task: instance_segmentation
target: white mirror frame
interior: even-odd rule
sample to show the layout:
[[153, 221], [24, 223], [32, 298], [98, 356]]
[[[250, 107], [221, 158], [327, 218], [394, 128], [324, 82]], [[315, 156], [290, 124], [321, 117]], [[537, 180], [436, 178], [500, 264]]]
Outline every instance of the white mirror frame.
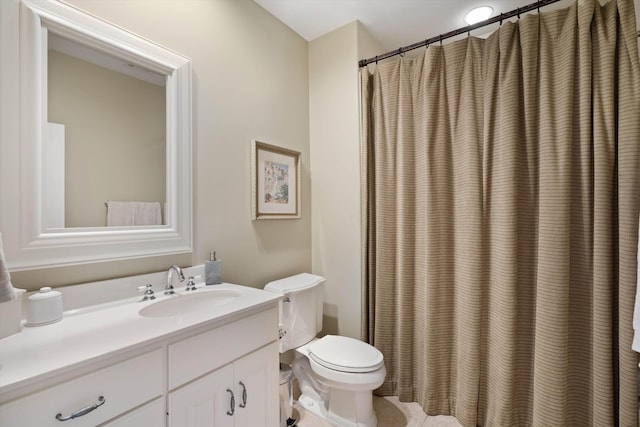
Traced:
[[[13, 271], [192, 252], [191, 140], [191, 63], [189, 59], [73, 7], [55, 0], [0, 0], [0, 93], [0, 230], [8, 269]], [[167, 75], [166, 95], [167, 115], [166, 187], [167, 195], [164, 225], [139, 227], [104, 227], [47, 229], [44, 211], [46, 196], [43, 191], [42, 149], [47, 121], [47, 34], [51, 31], [148, 69]]]

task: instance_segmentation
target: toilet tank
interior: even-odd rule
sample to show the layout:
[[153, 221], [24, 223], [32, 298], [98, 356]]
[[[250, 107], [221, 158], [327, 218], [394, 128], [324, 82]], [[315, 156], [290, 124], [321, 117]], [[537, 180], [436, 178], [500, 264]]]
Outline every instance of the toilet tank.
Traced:
[[322, 284], [326, 281], [323, 277], [306, 273], [302, 273], [297, 275], [285, 278], [268, 283], [264, 289], [268, 291], [280, 293], [285, 295], [279, 304], [280, 339], [279, 344], [281, 353], [301, 346], [312, 340], [322, 329], [323, 303]]

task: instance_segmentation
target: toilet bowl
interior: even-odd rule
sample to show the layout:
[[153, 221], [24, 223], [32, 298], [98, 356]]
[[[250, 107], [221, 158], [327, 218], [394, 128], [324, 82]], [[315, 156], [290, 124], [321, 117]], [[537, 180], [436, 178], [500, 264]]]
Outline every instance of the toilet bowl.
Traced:
[[324, 278], [306, 273], [268, 283], [265, 290], [284, 294], [280, 304], [280, 349], [281, 353], [295, 348], [295, 353], [292, 368], [301, 390], [301, 394], [298, 400], [300, 406], [326, 420], [333, 425], [343, 427], [376, 427], [377, 420], [372, 403], [372, 391], [383, 383], [386, 373], [383, 356], [375, 347], [354, 338], [332, 335], [316, 338], [316, 334], [322, 329], [322, 305], [321, 288]]
[[382, 355], [378, 350], [366, 343], [347, 337], [329, 335], [297, 348], [293, 366], [294, 374], [300, 383], [301, 395], [298, 401], [301, 406], [338, 426], [353, 427], [372, 427], [378, 424], [372, 404], [372, 391], [383, 383], [386, 373]]
[[297, 352], [308, 357], [312, 370], [328, 384], [342, 384], [346, 387], [356, 389], [367, 387], [377, 388], [383, 383], [386, 372], [384, 366], [382, 354], [374, 347], [361, 341], [348, 337], [328, 335], [322, 338], [313, 340], [309, 343], [296, 349]]

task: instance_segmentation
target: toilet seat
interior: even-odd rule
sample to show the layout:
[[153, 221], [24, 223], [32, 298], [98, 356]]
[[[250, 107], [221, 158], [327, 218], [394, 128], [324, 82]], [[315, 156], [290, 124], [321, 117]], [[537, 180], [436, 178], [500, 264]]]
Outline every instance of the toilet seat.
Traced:
[[367, 343], [349, 337], [330, 335], [324, 337], [315, 341], [309, 345], [309, 357], [318, 364], [328, 369], [348, 373], [364, 373], [377, 371], [384, 366], [383, 355], [379, 350]]

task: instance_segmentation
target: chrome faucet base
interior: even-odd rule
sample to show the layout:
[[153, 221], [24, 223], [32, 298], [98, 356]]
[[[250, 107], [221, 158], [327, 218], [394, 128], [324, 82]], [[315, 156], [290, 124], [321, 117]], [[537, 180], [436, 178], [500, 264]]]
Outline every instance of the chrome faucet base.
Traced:
[[195, 291], [196, 289], [194, 278], [195, 277], [191, 276], [190, 275], [188, 283], [185, 289], [185, 291]]
[[141, 302], [152, 300], [156, 298], [151, 284], [147, 284], [147, 285], [140, 286], [137, 288], [138, 292], [144, 292], [144, 296], [143, 297], [140, 301]]

